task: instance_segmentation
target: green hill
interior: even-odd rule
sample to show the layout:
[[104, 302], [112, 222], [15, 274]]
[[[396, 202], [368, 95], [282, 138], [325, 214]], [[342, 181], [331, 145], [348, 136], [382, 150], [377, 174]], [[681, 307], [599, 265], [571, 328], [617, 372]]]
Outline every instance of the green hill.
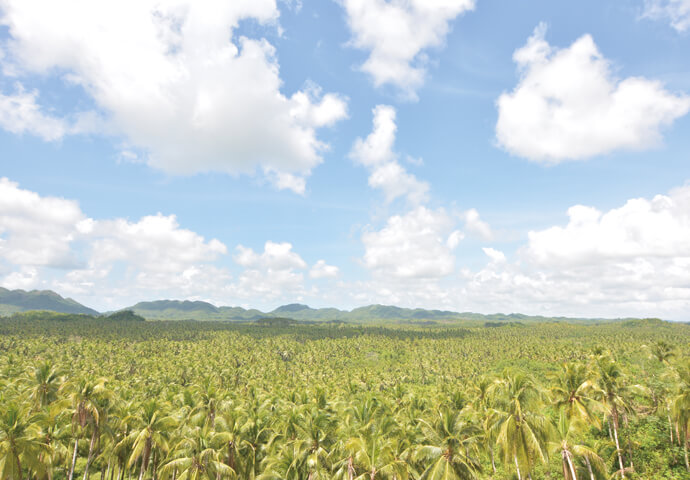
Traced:
[[0, 313], [5, 315], [20, 312], [36, 310], [44, 310], [62, 313], [96, 315], [100, 314], [95, 310], [87, 307], [70, 298], [64, 298], [55, 292], [47, 290], [42, 291], [36, 290], [29, 291], [19, 290], [10, 290], [0, 287]]

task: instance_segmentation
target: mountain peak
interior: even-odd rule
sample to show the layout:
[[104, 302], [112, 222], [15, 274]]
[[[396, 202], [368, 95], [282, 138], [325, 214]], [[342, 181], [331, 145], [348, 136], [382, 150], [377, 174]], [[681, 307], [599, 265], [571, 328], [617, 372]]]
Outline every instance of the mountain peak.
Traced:
[[99, 312], [83, 305], [70, 298], [65, 298], [53, 291], [49, 290], [37, 290], [27, 291], [19, 289], [17, 290], [11, 290], [0, 287], [0, 313], [10, 313], [33, 310], [45, 310], [71, 314], [79, 314], [98, 315]]
[[279, 313], [296, 312], [306, 310], [311, 310], [310, 306], [302, 304], [294, 303], [293, 304], [289, 304], [281, 306], [275, 309], [272, 313]]

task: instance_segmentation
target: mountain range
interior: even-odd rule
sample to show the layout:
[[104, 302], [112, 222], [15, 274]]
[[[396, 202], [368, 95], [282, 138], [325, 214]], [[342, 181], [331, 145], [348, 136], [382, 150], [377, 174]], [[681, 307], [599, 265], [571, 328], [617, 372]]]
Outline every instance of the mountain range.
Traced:
[[17, 290], [10, 290], [0, 287], [0, 313], [5, 315], [24, 311], [35, 310], [45, 310], [63, 313], [78, 314], [98, 315], [99, 312], [83, 305], [70, 298], [64, 298], [55, 292], [48, 290], [35, 290], [31, 291]]
[[[382, 305], [372, 305], [356, 308], [350, 311], [333, 308], [312, 308], [306, 305], [296, 303], [281, 306], [269, 312], [239, 307], [222, 306], [218, 307], [210, 303], [201, 301], [158, 300], [141, 302], [119, 311], [130, 310], [148, 320], [185, 320], [249, 322], [264, 318], [289, 318], [294, 320], [319, 322], [328, 321], [353, 323], [388, 322], [397, 322], [417, 324], [451, 323], [464, 322], [474, 323], [489, 322], [511, 323], [518, 322], [527, 323], [547, 321], [590, 322], [604, 319], [584, 319], [576, 318], [531, 316], [520, 314], [493, 314], [487, 315], [469, 312], [458, 312], [442, 310], [413, 309]], [[11, 290], [0, 287], [0, 315], [7, 315], [19, 312], [34, 310], [43, 310], [74, 314], [101, 315], [98, 311], [85, 306], [70, 298], [65, 298], [50, 290], [37, 291]]]

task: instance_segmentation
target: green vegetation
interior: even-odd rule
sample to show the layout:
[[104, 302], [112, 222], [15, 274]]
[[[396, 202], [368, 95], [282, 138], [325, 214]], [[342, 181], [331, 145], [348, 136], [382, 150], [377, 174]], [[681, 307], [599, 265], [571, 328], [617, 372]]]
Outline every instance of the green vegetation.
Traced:
[[0, 313], [5, 315], [23, 311], [38, 310], [46, 310], [64, 313], [84, 314], [97, 316], [98, 312], [82, 305], [70, 298], [64, 298], [54, 292], [48, 290], [44, 291], [38, 291], [10, 290], [0, 287]]
[[690, 326], [651, 320], [583, 325], [560, 323], [494, 325], [471, 327], [350, 325], [338, 322], [308, 323], [288, 318], [262, 318], [248, 323], [173, 321], [145, 322], [131, 312], [105, 317], [32, 312], [0, 319], [0, 478], [16, 480], [233, 479], [449, 480], [454, 479], [687, 479], [690, 424]]

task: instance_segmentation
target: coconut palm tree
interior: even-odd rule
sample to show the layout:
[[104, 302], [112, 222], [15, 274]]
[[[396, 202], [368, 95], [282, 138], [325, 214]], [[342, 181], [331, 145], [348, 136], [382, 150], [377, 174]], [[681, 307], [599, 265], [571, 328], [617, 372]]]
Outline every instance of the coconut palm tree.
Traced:
[[[98, 436], [101, 423], [101, 415], [104, 411], [105, 403], [112, 394], [106, 387], [106, 379], [101, 378], [94, 380], [81, 379], [70, 383], [66, 383], [60, 388], [67, 391], [72, 407], [72, 422], [74, 434], [74, 446], [71, 464], [68, 475], [68, 480], [72, 480], [78, 451], [78, 441], [87, 426], [91, 427], [92, 433], [87, 460], [88, 466], [93, 457], [93, 453]], [[89, 471], [87, 467], [85, 474]]]
[[684, 458], [686, 469], [690, 473], [690, 464], [688, 452], [688, 446], [690, 439], [690, 359], [686, 358], [675, 367], [674, 370], [676, 380], [675, 387], [675, 393], [671, 398], [671, 413], [677, 426], [682, 440], [684, 452]]
[[624, 465], [621, 447], [620, 446], [620, 423], [621, 413], [632, 411], [631, 410], [632, 395], [642, 393], [641, 388], [636, 385], [628, 385], [622, 369], [618, 363], [609, 355], [599, 355], [595, 361], [595, 365], [597, 377], [596, 382], [599, 399], [604, 405], [607, 412], [607, 416], [613, 431], [613, 437], [616, 447], [616, 451], [621, 478], [625, 478], [626, 469]]
[[548, 419], [540, 413], [543, 395], [537, 387], [532, 378], [520, 371], [507, 370], [503, 372], [501, 377], [492, 386], [492, 394], [495, 400], [495, 414], [496, 420], [493, 428], [497, 431], [496, 442], [502, 452], [504, 461], [506, 465], [514, 464], [518, 478], [521, 480], [524, 473], [529, 474], [535, 465], [535, 459], [545, 463], [548, 457], [548, 452], [546, 443], [549, 431]]
[[216, 480], [220, 478], [232, 479], [236, 478], [236, 472], [222, 461], [222, 451], [228, 440], [228, 434], [213, 431], [206, 421], [203, 426], [190, 428], [173, 448], [174, 458], [168, 461], [159, 472], [162, 479], [174, 478], [178, 480]]
[[595, 411], [603, 406], [595, 400], [595, 384], [592, 371], [586, 364], [570, 362], [564, 364], [551, 378], [552, 385], [550, 391], [553, 404], [559, 411], [563, 410], [568, 419], [585, 422], [600, 427], [601, 423]]
[[[165, 415], [163, 407], [156, 399], [151, 399], [143, 402], [136, 416], [136, 426], [129, 435], [132, 443], [132, 449], [128, 464], [129, 468], [134, 465], [140, 459], [140, 469], [139, 480], [142, 480], [150, 462], [152, 454], [158, 454], [161, 459], [168, 448], [168, 433], [176, 427], [177, 423], [173, 417]], [[158, 462], [154, 461], [154, 468]]]
[[423, 480], [463, 480], [476, 478], [480, 468], [478, 446], [481, 440], [481, 431], [479, 427], [469, 422], [461, 412], [444, 409], [438, 413], [435, 421], [431, 424], [424, 420], [418, 421], [424, 437], [424, 444], [417, 447], [414, 458], [427, 466], [419, 478]]
[[553, 452], [559, 454], [562, 460], [563, 475], [565, 480], [578, 480], [577, 467], [575, 462], [578, 458], [582, 458], [585, 462], [587, 467], [590, 480], [595, 480], [593, 470], [600, 472], [606, 476], [606, 466], [604, 461], [593, 449], [582, 443], [578, 443], [576, 439], [580, 436], [583, 424], [569, 416], [565, 406], [560, 412], [554, 433], [552, 438], [549, 442], [549, 446]]
[[0, 479], [23, 480], [23, 473], [24, 469], [36, 472], [43, 472], [44, 464], [40, 462], [41, 455], [48, 453], [48, 447], [41, 439], [39, 427], [34, 423], [35, 417], [30, 415], [28, 409], [13, 402], [0, 406]]
[[47, 361], [45, 361], [34, 368], [29, 377], [23, 382], [28, 390], [28, 394], [33, 403], [35, 409], [45, 406], [57, 400], [59, 389], [64, 381], [64, 375], [58, 367]]
[[349, 438], [343, 445], [343, 457], [336, 465], [336, 478], [352, 478], [373, 480], [382, 479], [404, 480], [408, 478], [408, 465], [399, 455], [395, 440], [398, 427], [393, 417], [389, 416], [384, 416], [377, 420], [371, 420], [366, 428], [360, 430], [359, 435]]

